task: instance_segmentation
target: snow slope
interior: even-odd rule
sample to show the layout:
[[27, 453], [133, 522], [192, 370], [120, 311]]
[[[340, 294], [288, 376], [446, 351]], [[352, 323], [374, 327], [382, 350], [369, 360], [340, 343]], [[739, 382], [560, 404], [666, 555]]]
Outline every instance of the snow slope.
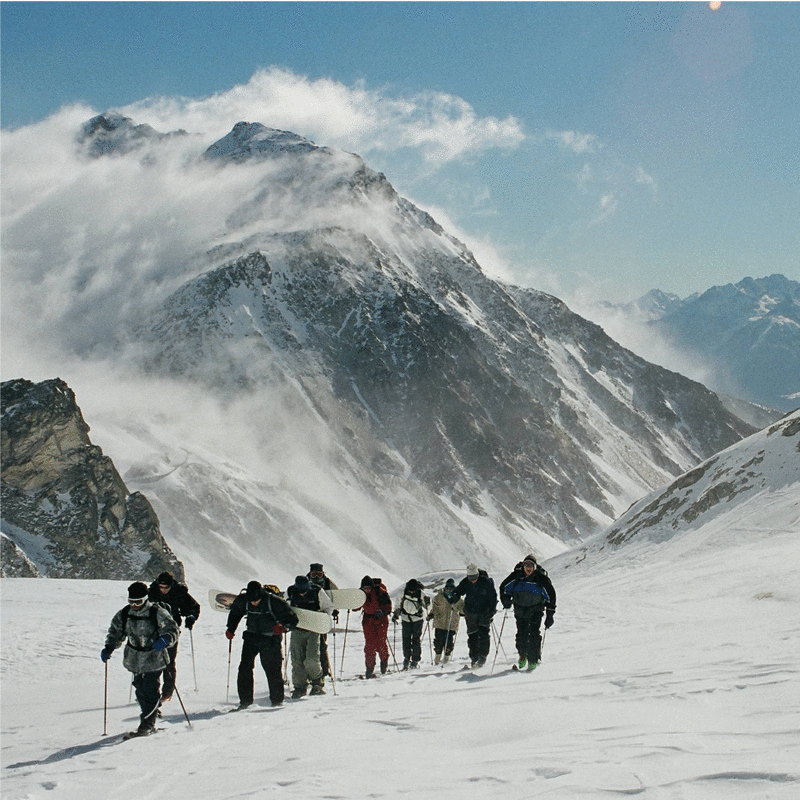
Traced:
[[[134, 727], [137, 715], [119, 653], [109, 663], [108, 737], [103, 736], [103, 667], [98, 657], [108, 622], [125, 598], [125, 583], [15, 579], [2, 582], [2, 695], [3, 793], [6, 800], [131, 796], [177, 800], [253, 798], [430, 798], [486, 800], [504, 797], [568, 800], [635, 795], [651, 800], [791, 800], [800, 797], [800, 735], [798, 729], [800, 614], [800, 494], [795, 482], [657, 543], [643, 536], [578, 560], [565, 554], [547, 565], [558, 592], [556, 624], [546, 635], [543, 665], [531, 675], [510, 672], [506, 662], [513, 659], [513, 619], [495, 618], [503, 643], [493, 674], [457, 672], [466, 659], [465, 632], [460, 629], [453, 672], [430, 666], [427, 640], [420, 672], [392, 674], [371, 682], [353, 679], [363, 667], [357, 618], [351, 614], [342, 672], [334, 693], [269, 708], [264, 677], [257, 673], [256, 704], [246, 712], [225, 716], [236, 697], [226, 704], [227, 654], [223, 616], [205, 606], [194, 635], [199, 691], [194, 691], [189, 642], [184, 634], [177, 684], [193, 722], [190, 731], [175, 699], [164, 712], [164, 731], [149, 739], [119, 742], [119, 733]], [[342, 664], [342, 630], [334, 639], [337, 675]], [[233, 647], [233, 686], [241, 639]], [[196, 597], [204, 599], [207, 586], [192, 585]]]

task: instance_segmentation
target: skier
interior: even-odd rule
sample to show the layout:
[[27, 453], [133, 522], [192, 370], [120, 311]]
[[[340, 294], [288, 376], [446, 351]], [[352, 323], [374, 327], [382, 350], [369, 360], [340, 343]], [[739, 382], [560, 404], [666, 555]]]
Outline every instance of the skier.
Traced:
[[169, 662], [168, 649], [176, 643], [179, 635], [175, 621], [165, 608], [148, 600], [148, 586], [142, 582], [134, 582], [128, 588], [128, 605], [115, 614], [109, 627], [104, 647], [101, 652], [101, 660], [106, 663], [113, 653], [122, 643], [126, 643], [123, 658], [123, 666], [133, 674], [133, 684], [141, 711], [139, 728], [131, 735], [138, 736], [150, 735], [155, 729], [155, 720], [160, 704], [160, 679], [162, 672]]
[[366, 669], [365, 678], [373, 678], [376, 661], [376, 654], [380, 659], [380, 671], [384, 675], [388, 668], [389, 654], [387, 633], [392, 606], [391, 598], [380, 580], [365, 575], [361, 582], [360, 588], [366, 593], [367, 598], [362, 608], [362, 625], [365, 642], [364, 648]]
[[433, 645], [435, 654], [434, 663], [448, 663], [451, 658], [460, 621], [463, 612], [464, 598], [459, 598], [455, 591], [455, 581], [450, 577], [445, 585], [434, 597], [428, 619], [433, 620], [434, 630], [434, 640]]
[[[323, 670], [320, 658], [320, 634], [299, 628], [294, 628], [291, 633], [290, 646], [292, 665], [293, 700], [305, 696], [310, 682], [312, 695], [325, 694]], [[296, 577], [294, 584], [288, 588], [286, 593], [291, 607], [331, 613], [332, 605], [330, 598], [319, 585], [310, 583], [308, 577], [300, 575]]]
[[521, 670], [527, 668], [530, 672], [537, 667], [541, 659], [541, 623], [544, 615], [546, 630], [553, 625], [556, 606], [556, 592], [546, 570], [538, 565], [534, 556], [530, 554], [515, 566], [514, 571], [504, 579], [500, 586], [501, 601], [506, 610], [513, 605], [517, 628], [516, 637], [516, 646], [519, 657], [517, 668]]
[[423, 624], [430, 601], [429, 597], [423, 593], [423, 584], [416, 579], [411, 579], [406, 583], [399, 607], [393, 612], [393, 621], [397, 625], [398, 619], [402, 620], [402, 641], [404, 658], [403, 665], [403, 670], [418, 668], [421, 657], [421, 639]]
[[237, 681], [240, 710], [253, 704], [254, 694], [254, 668], [256, 656], [259, 656], [267, 679], [271, 706], [280, 706], [284, 699], [284, 685], [282, 675], [282, 634], [296, 626], [297, 616], [280, 596], [254, 580], [249, 582], [233, 602], [227, 619], [226, 638], [233, 640], [237, 626], [243, 617], [247, 617]]
[[[319, 586], [328, 593], [331, 591], [339, 588], [325, 573], [322, 563], [311, 563], [309, 569], [307, 576], [310, 582]], [[327, 645], [327, 634], [322, 634], [320, 641], [320, 658], [323, 670], [323, 677], [332, 675]], [[331, 614], [334, 623], [338, 622], [339, 616], [338, 609], [332, 609]]]
[[490, 629], [497, 605], [497, 595], [493, 581], [485, 570], [479, 570], [475, 564], [469, 564], [467, 568], [467, 577], [463, 579], [455, 589], [456, 596], [464, 598], [464, 614], [467, 626], [468, 646], [472, 667], [484, 666], [490, 650]]
[[[151, 602], [159, 603], [169, 610], [179, 630], [183, 621], [187, 630], [191, 630], [200, 613], [200, 604], [189, 594], [187, 586], [176, 581], [172, 573], [166, 571], [161, 573], [148, 589], [148, 597]], [[163, 674], [163, 684], [161, 698], [162, 702], [169, 701], [173, 696], [176, 678], [176, 661], [178, 645], [177, 639], [175, 644], [167, 649], [170, 661]]]

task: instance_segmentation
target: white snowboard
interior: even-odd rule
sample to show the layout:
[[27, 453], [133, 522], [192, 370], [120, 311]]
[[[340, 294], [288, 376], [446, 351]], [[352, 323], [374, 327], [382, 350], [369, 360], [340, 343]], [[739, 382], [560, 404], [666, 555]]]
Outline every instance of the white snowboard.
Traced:
[[326, 592], [332, 599], [334, 608], [339, 609], [356, 609], [361, 607], [366, 601], [366, 593], [359, 588], [331, 589]]
[[[298, 618], [298, 627], [317, 633], [324, 634], [329, 632], [332, 627], [332, 619], [328, 613], [292, 607]], [[238, 595], [220, 590], [211, 589], [209, 593], [209, 603], [213, 609], [222, 612], [228, 612], [233, 602]]]

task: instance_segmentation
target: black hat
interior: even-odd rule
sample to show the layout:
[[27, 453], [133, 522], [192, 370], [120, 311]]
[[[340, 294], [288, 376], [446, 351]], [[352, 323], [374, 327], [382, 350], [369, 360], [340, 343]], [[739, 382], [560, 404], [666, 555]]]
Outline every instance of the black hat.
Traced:
[[128, 588], [128, 598], [129, 602], [134, 601], [141, 601], [147, 599], [148, 595], [148, 588], [145, 583], [138, 581], [131, 584]]
[[366, 575], [362, 578], [360, 585], [362, 587], [368, 586], [372, 586], [373, 584], [373, 580], [370, 576]]
[[453, 578], [448, 578], [445, 585], [445, 588], [454, 588], [455, 586], [455, 582]]
[[295, 579], [294, 584], [296, 590], [301, 593], [307, 592], [310, 588], [310, 584], [308, 578], [302, 575], [298, 575]]
[[319, 563], [311, 563], [310, 566], [309, 571], [313, 573], [314, 572], [323, 572], [323, 565]]
[[246, 592], [246, 596], [248, 600], [252, 601], [260, 599], [263, 594], [263, 587], [258, 581], [252, 580], [247, 585]]
[[160, 574], [155, 582], [160, 585], [172, 586], [175, 581], [174, 577], [171, 572], [165, 571]]

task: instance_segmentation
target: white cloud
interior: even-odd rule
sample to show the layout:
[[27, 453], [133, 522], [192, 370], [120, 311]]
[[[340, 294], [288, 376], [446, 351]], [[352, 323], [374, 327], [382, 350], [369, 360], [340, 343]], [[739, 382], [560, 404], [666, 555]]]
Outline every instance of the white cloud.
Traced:
[[139, 122], [146, 122], [160, 130], [180, 128], [209, 135], [213, 139], [221, 137], [238, 121], [259, 122], [270, 127], [290, 130], [320, 143], [364, 155], [375, 152], [393, 152], [401, 148], [417, 150], [426, 162], [444, 163], [493, 147], [516, 147], [526, 138], [516, 118], [480, 117], [465, 100], [448, 94], [428, 91], [406, 96], [393, 95], [388, 89], [368, 89], [362, 82], [351, 86], [326, 78], [313, 80], [288, 70], [274, 67], [257, 71], [248, 82], [206, 98], [149, 98], [119, 109]]
[[597, 135], [589, 133], [582, 133], [571, 130], [563, 131], [548, 131], [545, 136], [549, 139], [557, 141], [563, 147], [579, 155], [597, 152], [605, 147]]

